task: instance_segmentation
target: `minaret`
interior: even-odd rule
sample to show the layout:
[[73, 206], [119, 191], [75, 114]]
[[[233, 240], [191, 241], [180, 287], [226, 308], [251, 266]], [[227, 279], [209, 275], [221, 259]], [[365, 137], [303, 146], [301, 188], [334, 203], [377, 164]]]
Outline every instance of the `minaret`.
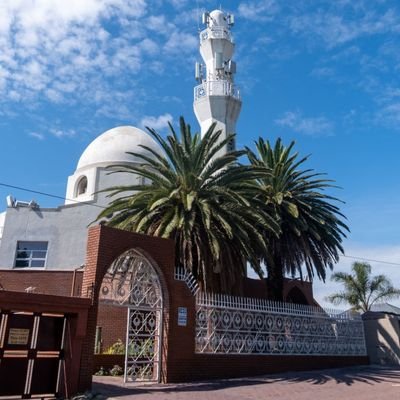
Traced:
[[[238, 89], [234, 85], [234, 75], [236, 72], [236, 64], [232, 59], [234, 49], [234, 45], [230, 29], [234, 22], [233, 15], [226, 14], [220, 10], [215, 10], [210, 13], [204, 13], [202, 19], [206, 27], [200, 34], [200, 52], [205, 64], [196, 63], [195, 74], [196, 78], [200, 84], [194, 88], [194, 111], [199, 123], [201, 127], [201, 134], [204, 135], [213, 122], [217, 122], [216, 130], [221, 129], [223, 132], [221, 138], [225, 138], [227, 134], [236, 133], [236, 122], [240, 112], [241, 106], [241, 102]], [[231, 142], [221, 152], [225, 153], [235, 149], [235, 143]]]

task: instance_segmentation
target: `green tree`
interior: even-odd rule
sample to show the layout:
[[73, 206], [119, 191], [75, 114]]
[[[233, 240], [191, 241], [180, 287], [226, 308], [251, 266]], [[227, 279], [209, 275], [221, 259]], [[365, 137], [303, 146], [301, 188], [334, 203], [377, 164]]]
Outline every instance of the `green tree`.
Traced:
[[207, 291], [220, 291], [230, 293], [240, 290], [239, 285], [246, 273], [247, 263], [262, 277], [262, 270], [258, 255], [267, 251], [266, 239], [262, 233], [267, 232], [271, 238], [278, 232], [279, 227], [267, 212], [260, 208], [259, 188], [254, 181], [268, 175], [268, 170], [262, 166], [241, 165], [237, 160], [246, 151], [233, 151], [216, 158], [218, 151], [232, 139], [233, 134], [220, 141], [221, 131], [214, 131], [215, 123], [201, 139], [200, 134], [192, 134], [189, 126], [181, 118], [179, 136], [170, 124], [170, 133], [165, 140], [155, 130], [147, 128], [150, 134], [163, 149], [164, 154], [160, 155], [148, 147], [142, 146], [149, 154], [128, 153], [143, 160], [142, 165], [123, 165], [116, 167], [114, 171], [132, 174], [132, 182], [136, 182], [136, 176], [140, 176], [152, 183], [145, 185], [134, 184], [125, 186], [108, 188], [111, 197], [117, 196], [97, 219], [108, 218], [108, 224], [119, 228], [175, 240], [177, 260], [185, 268], [190, 270]]
[[332, 294], [326, 299], [336, 305], [343, 303], [347, 303], [351, 305], [354, 310], [366, 312], [370, 310], [372, 306], [375, 302], [389, 300], [400, 296], [400, 290], [393, 287], [389, 279], [384, 275], [371, 276], [371, 265], [363, 262], [353, 262], [351, 269], [352, 273], [338, 272], [332, 275], [331, 280], [343, 284], [345, 290]]
[[294, 276], [298, 272], [303, 279], [303, 267], [311, 280], [315, 276], [325, 281], [327, 268], [332, 268], [338, 260], [339, 254], [343, 252], [341, 241], [348, 229], [343, 221], [344, 217], [340, 212], [339, 208], [333, 203], [339, 200], [322, 192], [326, 189], [332, 187], [332, 181], [324, 178], [320, 174], [308, 169], [301, 169], [308, 157], [298, 159], [298, 153], [292, 153], [294, 141], [287, 148], [282, 144], [281, 139], [277, 140], [274, 147], [267, 141], [260, 138], [256, 143], [257, 155], [247, 148], [249, 160], [252, 166], [265, 167], [270, 170], [270, 174], [256, 180], [263, 195], [264, 213], [269, 213], [278, 222], [280, 229], [279, 235], [274, 235], [269, 231], [264, 232], [267, 242], [267, 252], [263, 254], [268, 274], [268, 289], [272, 297], [276, 300], [283, 301], [283, 286], [285, 273]]

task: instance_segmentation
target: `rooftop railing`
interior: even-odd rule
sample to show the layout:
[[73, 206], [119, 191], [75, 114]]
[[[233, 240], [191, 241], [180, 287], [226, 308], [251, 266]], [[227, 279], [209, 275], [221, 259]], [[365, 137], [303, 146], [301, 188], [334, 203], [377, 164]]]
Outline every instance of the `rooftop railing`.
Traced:
[[237, 87], [227, 80], [217, 80], [213, 81], [206, 81], [199, 85], [194, 88], [194, 101], [198, 100], [203, 97], [208, 96], [231, 96], [239, 100], [240, 100], [240, 92]]
[[225, 39], [229, 40], [233, 43], [233, 38], [230, 31], [228, 29], [221, 27], [215, 27], [211, 28], [208, 28], [200, 32], [200, 42], [202, 42], [210, 38], [211, 39]]

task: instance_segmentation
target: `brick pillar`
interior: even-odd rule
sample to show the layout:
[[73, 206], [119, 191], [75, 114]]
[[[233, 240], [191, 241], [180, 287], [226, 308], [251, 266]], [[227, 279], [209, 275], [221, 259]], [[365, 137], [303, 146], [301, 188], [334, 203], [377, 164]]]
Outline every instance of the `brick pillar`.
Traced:
[[98, 308], [98, 292], [104, 273], [104, 267], [101, 263], [101, 226], [97, 226], [89, 229], [85, 269], [83, 277], [81, 293], [81, 297], [90, 297], [92, 300], [92, 304], [89, 309], [88, 313], [87, 332], [82, 346], [81, 365], [79, 381], [79, 390], [82, 391], [90, 390], [92, 383], [93, 359]]
[[[175, 262], [174, 241], [125, 231], [99, 225], [89, 229], [85, 271], [84, 271], [81, 296], [92, 298], [92, 304], [89, 310], [87, 329], [87, 334], [83, 344], [79, 389], [83, 391], [91, 388], [93, 365], [93, 358], [98, 310], [98, 300], [100, 288], [105, 274], [113, 261], [127, 250], [137, 248], [148, 254], [156, 268], [162, 288], [164, 301], [164, 308], [163, 312], [164, 324], [163, 330], [164, 336], [162, 355], [162, 381], [168, 380], [167, 366], [171, 352], [169, 347], [171, 322], [169, 318], [171, 300], [169, 294], [175, 294], [177, 287], [183, 288], [184, 294], [192, 296], [183, 282], [174, 281], [174, 268]], [[183, 299], [178, 296], [182, 301], [177, 303], [173, 311], [175, 316], [172, 324], [176, 325], [177, 306], [185, 303]], [[189, 346], [192, 354], [194, 339], [192, 336]], [[193, 311], [189, 311], [189, 315], [193, 316]], [[179, 347], [179, 343], [175, 344]]]

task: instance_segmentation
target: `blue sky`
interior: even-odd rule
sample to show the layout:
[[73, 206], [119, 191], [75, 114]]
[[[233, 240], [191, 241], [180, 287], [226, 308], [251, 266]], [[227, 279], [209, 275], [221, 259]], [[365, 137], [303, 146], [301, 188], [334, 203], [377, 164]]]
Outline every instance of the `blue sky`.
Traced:
[[[312, 154], [308, 166], [326, 174], [342, 187], [333, 193], [346, 202], [342, 208], [351, 230], [345, 245], [346, 254], [396, 263], [400, 263], [399, 206], [400, 185], [398, 149], [400, 144], [400, 3], [396, 0], [277, 1], [270, 0], [221, 2], [224, 10], [234, 13], [236, 18], [234, 29], [238, 70], [236, 80], [241, 89], [243, 105], [237, 128], [239, 145], [251, 145], [260, 135], [273, 141], [280, 135], [287, 144], [293, 139], [301, 155]], [[201, 12], [219, 7], [220, 2], [176, 0], [167, 1], [121, 0], [3, 0], [0, 5], [0, 126], [2, 138], [1, 172], [0, 182], [64, 196], [67, 176], [73, 173], [80, 155], [90, 141], [107, 129], [120, 125], [150, 126], [163, 131], [168, 120], [176, 121], [181, 114], [197, 129], [197, 124], [192, 109], [194, 80], [193, 63], [200, 59], [197, 34]], [[0, 210], [5, 209], [5, 197], [10, 193], [21, 200], [35, 199], [41, 206], [55, 206], [63, 202], [0, 186]], [[386, 273], [400, 286], [400, 266], [372, 263], [373, 271]], [[316, 296], [320, 299], [334, 287], [329, 283], [323, 286], [316, 283]], [[336, 270], [347, 270], [353, 260], [343, 257]]]

